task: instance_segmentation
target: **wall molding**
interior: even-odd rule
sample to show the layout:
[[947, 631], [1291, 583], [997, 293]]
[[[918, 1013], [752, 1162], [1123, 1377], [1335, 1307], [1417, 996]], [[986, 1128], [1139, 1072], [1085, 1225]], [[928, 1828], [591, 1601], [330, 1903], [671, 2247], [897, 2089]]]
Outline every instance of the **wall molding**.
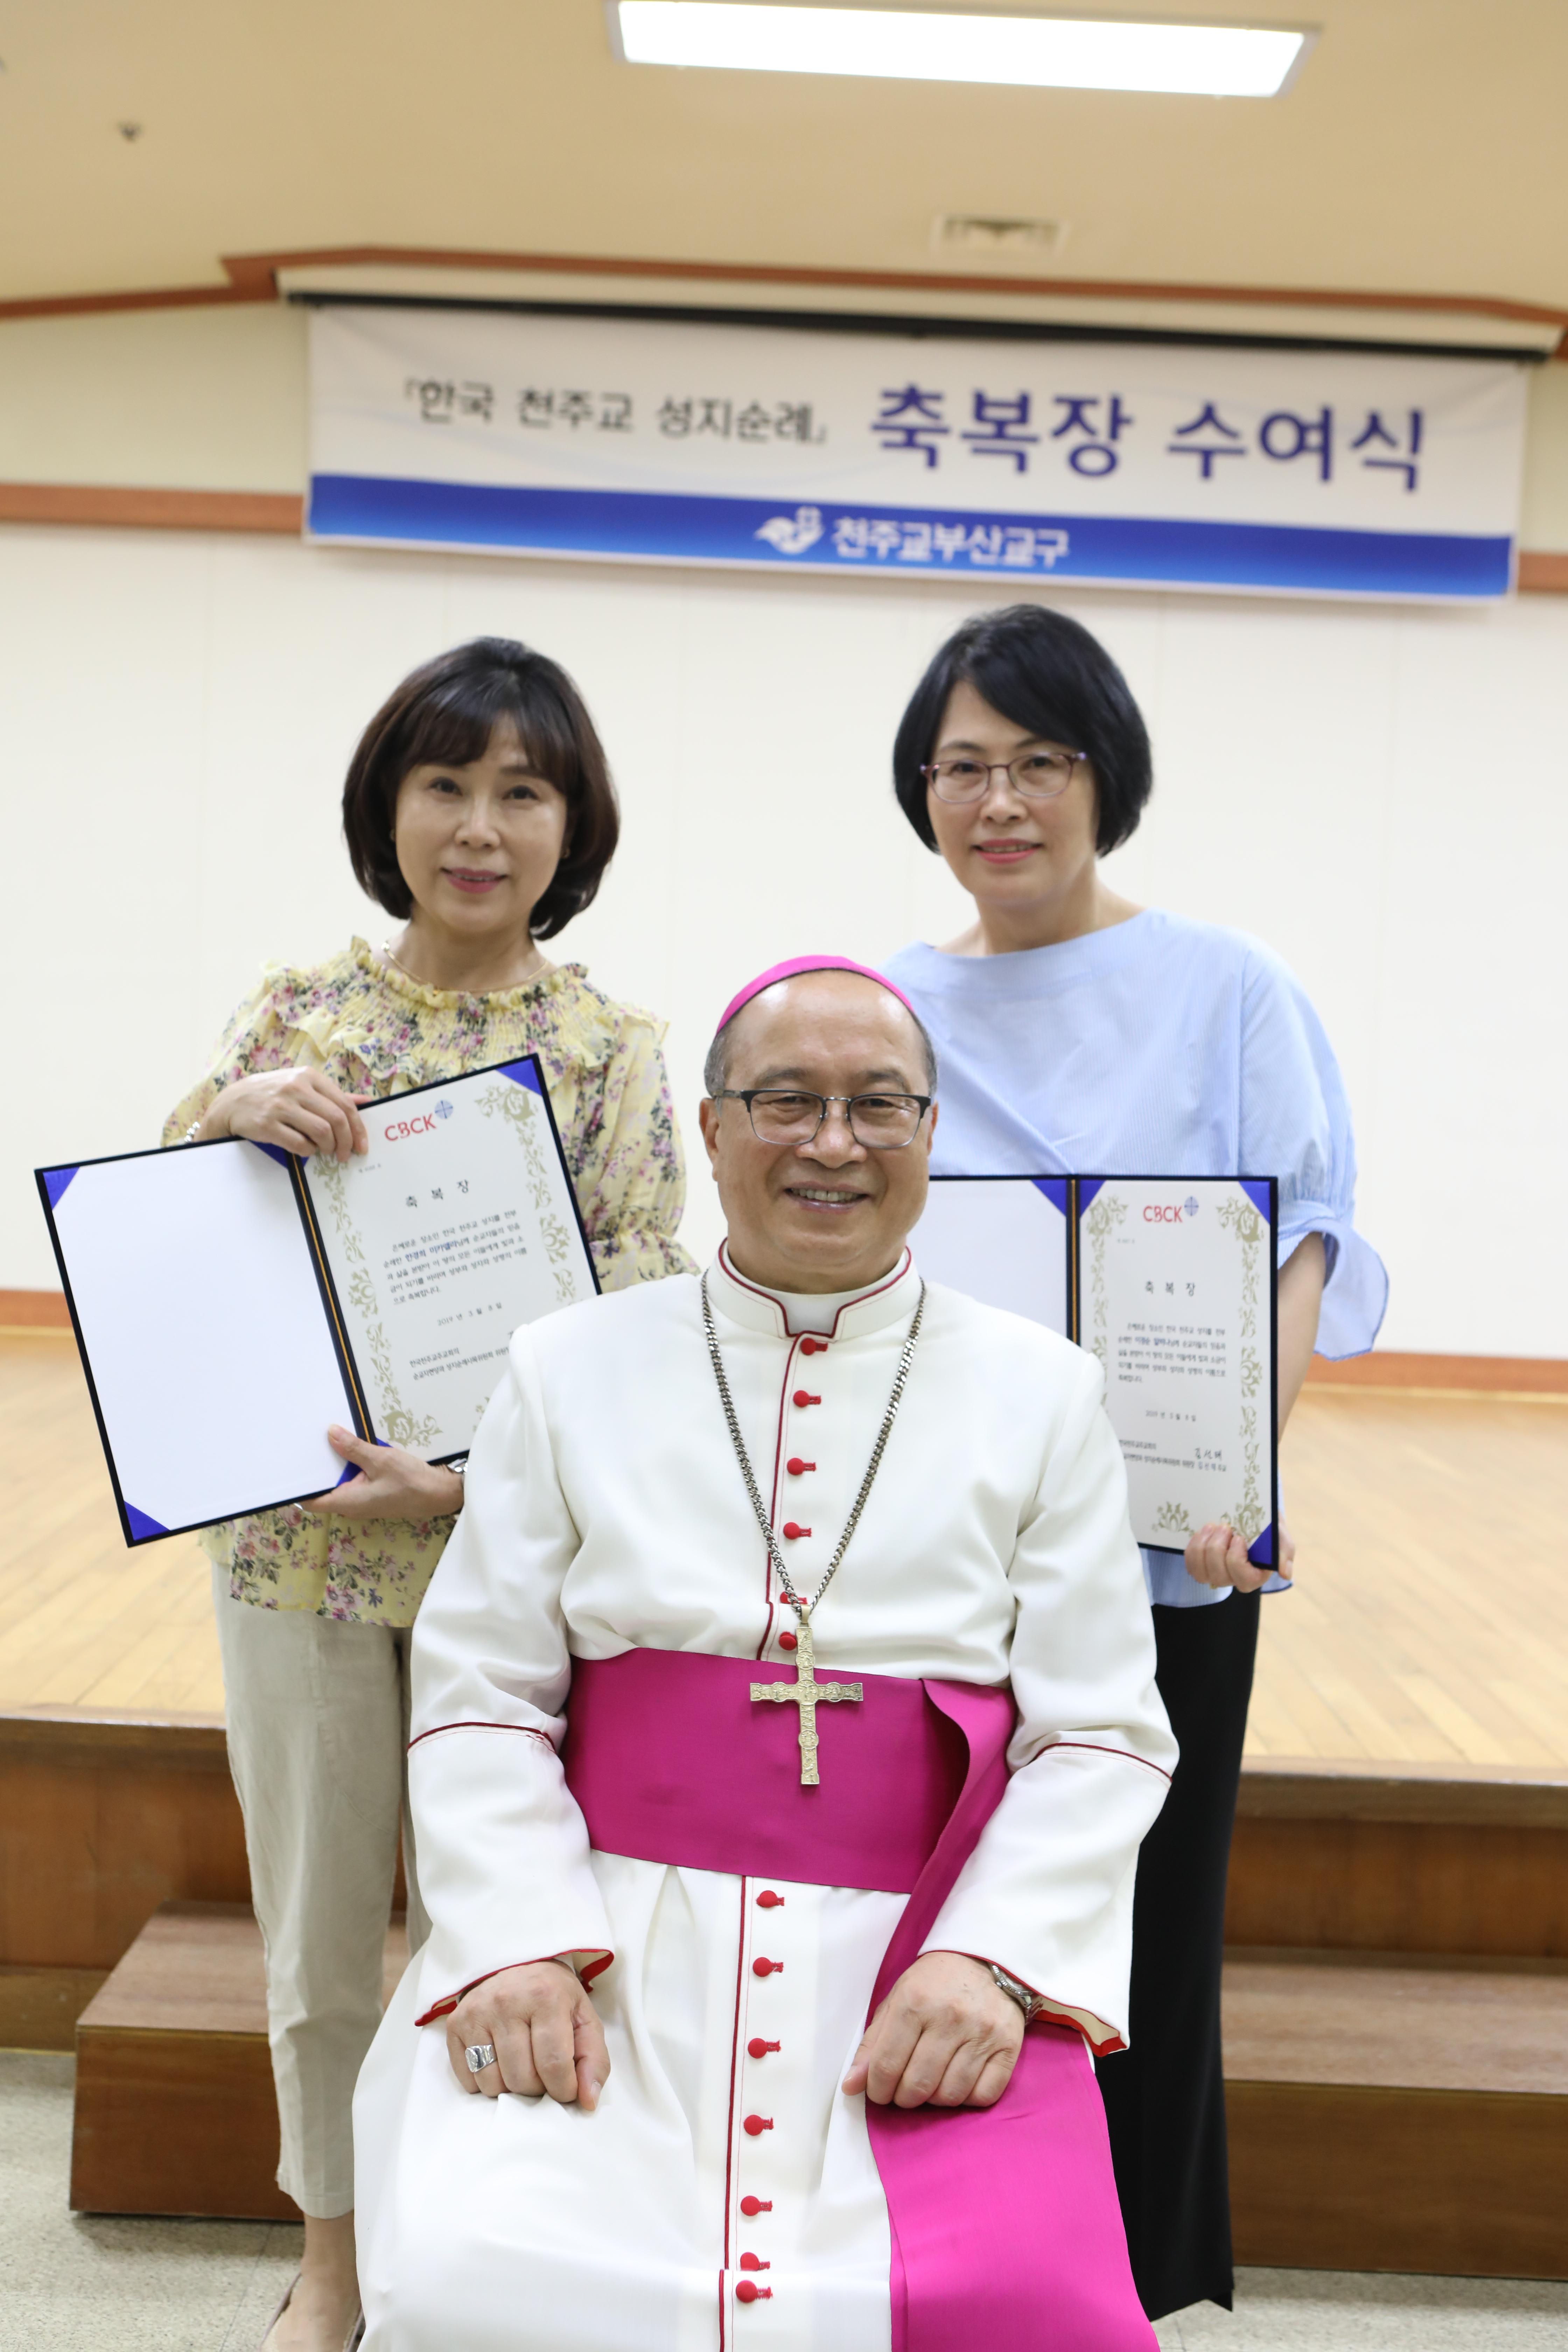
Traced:
[[[1553, 1395], [1568, 1396], [1568, 1360], [1463, 1356], [1378, 1350], [1340, 1361], [1313, 1357], [1307, 1378], [1310, 1386], [1436, 1392]], [[0, 1331], [16, 1332], [31, 1330], [68, 1332], [71, 1327], [63, 1292], [49, 1290], [0, 1290]]]
[[[304, 498], [294, 494], [0, 481], [0, 523], [249, 532], [298, 537], [303, 529]], [[1568, 593], [1568, 552], [1520, 551], [1516, 586], [1523, 593]]]
[[0, 522], [231, 531], [296, 535], [302, 530], [304, 499], [295, 494], [70, 484], [0, 482]]
[[338, 247], [314, 247], [219, 257], [225, 282], [196, 286], [33, 297], [0, 301], [0, 320], [145, 310], [221, 306], [277, 300], [279, 272], [292, 268], [394, 267], [527, 272], [551, 275], [819, 289], [841, 293], [879, 291], [917, 294], [1009, 294], [1022, 297], [1410, 311], [1485, 317], [1557, 329], [1556, 358], [1568, 357], [1568, 310], [1491, 296], [1110, 279], [1087, 279], [816, 268], [617, 257], [365, 245]]
[[1568, 1360], [1463, 1356], [1377, 1350], [1337, 1362], [1314, 1356], [1306, 1380], [1309, 1387], [1475, 1395], [1480, 1394], [1568, 1397]]

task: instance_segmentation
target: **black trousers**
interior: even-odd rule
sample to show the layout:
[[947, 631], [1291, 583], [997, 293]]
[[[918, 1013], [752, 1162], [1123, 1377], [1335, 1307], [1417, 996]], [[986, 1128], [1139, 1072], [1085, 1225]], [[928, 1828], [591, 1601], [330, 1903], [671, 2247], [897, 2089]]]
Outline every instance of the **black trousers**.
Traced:
[[1204, 2300], [1232, 2308], [1233, 2279], [1220, 2018], [1220, 1989], [1226, 1874], [1258, 1633], [1259, 1597], [1234, 1591], [1223, 1603], [1186, 1610], [1156, 1605], [1157, 1682], [1182, 1753], [1167, 1801], [1141, 1850], [1136, 1881], [1128, 2052], [1100, 2061], [1098, 2069], [1135, 2284], [1151, 2320]]

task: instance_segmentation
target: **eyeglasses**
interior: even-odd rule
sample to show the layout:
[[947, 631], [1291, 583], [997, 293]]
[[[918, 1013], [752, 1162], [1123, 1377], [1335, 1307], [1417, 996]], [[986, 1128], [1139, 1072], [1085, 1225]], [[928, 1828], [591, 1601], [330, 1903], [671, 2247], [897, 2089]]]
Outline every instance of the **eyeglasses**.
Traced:
[[911, 1143], [933, 1098], [930, 1096], [877, 1092], [848, 1096], [822, 1094], [796, 1089], [722, 1089], [714, 1094], [713, 1100], [736, 1099], [745, 1104], [754, 1134], [764, 1144], [797, 1147], [814, 1140], [834, 1102], [843, 1103], [854, 1140], [871, 1150], [900, 1150]]
[[1083, 762], [1088, 755], [1075, 751], [1051, 750], [1030, 752], [1009, 762], [987, 763], [973, 758], [953, 758], [925, 765], [921, 768], [939, 799], [952, 805], [977, 803], [987, 795], [993, 772], [1006, 772], [1016, 791], [1026, 798], [1040, 800], [1058, 797], [1071, 782], [1076, 766]]

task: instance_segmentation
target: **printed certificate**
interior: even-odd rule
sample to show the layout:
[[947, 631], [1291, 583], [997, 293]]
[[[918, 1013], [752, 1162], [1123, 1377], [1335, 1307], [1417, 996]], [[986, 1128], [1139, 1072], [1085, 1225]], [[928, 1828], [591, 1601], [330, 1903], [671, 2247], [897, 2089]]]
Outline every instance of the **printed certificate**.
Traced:
[[466, 1453], [517, 1327], [598, 1288], [538, 1060], [532, 1055], [364, 1107], [370, 1152], [343, 1165], [236, 1139], [37, 1171], [37, 1177], [128, 1544], [308, 1498], [352, 1476], [326, 1442], [329, 1421], [442, 1462]]
[[1147, 1549], [1183, 1552], [1187, 1536], [1206, 1523], [1225, 1521], [1243, 1536], [1255, 1564], [1275, 1566], [1278, 1517], [1276, 1280], [1277, 1183], [1266, 1178], [1060, 1177], [935, 1178], [913, 1247], [927, 1276], [1059, 1330], [1099, 1357], [1105, 1372], [1107, 1412], [1125, 1456], [1133, 1533]]

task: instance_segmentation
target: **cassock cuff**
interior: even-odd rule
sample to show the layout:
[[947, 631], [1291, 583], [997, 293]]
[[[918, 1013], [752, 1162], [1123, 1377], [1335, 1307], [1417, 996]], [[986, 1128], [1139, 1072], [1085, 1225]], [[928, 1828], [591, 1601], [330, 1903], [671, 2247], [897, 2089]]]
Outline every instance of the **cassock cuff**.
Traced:
[[442, 1997], [414, 2020], [417, 2028], [450, 2015], [464, 1998], [479, 1985], [515, 1967], [532, 1965], [547, 1960], [559, 1960], [570, 1967], [586, 1990], [612, 1963], [615, 1954], [607, 1950], [589, 1951], [574, 1950], [504, 1962], [484, 1971], [456, 1990]]

